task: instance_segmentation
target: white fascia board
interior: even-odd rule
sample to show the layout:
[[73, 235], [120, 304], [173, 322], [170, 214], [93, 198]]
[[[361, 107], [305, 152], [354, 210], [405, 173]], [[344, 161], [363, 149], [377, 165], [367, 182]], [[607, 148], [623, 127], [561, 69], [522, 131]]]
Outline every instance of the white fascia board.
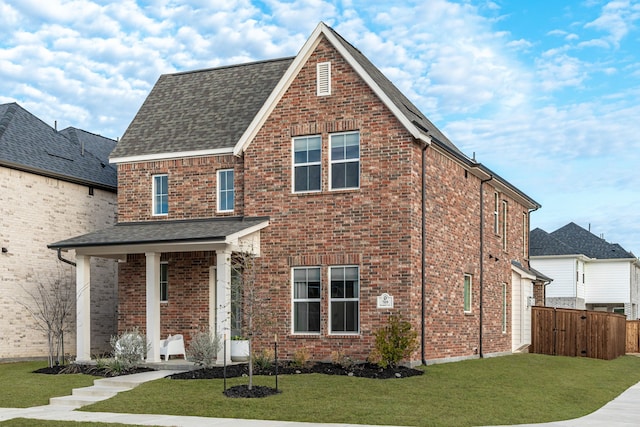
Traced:
[[214, 241], [188, 242], [145, 243], [135, 244], [112, 245], [75, 248], [76, 254], [81, 255], [114, 258], [126, 258], [126, 254], [137, 254], [149, 252], [181, 252], [210, 251], [219, 250], [226, 247], [226, 243], [219, 240]]
[[251, 227], [246, 228], [236, 233], [231, 234], [226, 238], [225, 242], [228, 244], [236, 244], [240, 239], [253, 233], [261, 230], [269, 226], [270, 222], [267, 220]]
[[582, 254], [566, 254], [564, 255], [546, 255], [534, 256], [530, 256], [530, 260], [543, 260], [564, 259], [577, 259], [582, 261], [587, 262], [593, 261], [594, 260]]
[[124, 157], [117, 157], [109, 158], [109, 163], [115, 164], [153, 161], [192, 157], [201, 157], [215, 155], [233, 154], [233, 147], [228, 147], [226, 148], [222, 148], [207, 150], [188, 151], [182, 152], [161, 153]]
[[431, 138], [411, 122], [395, 105], [384, 92], [349, 53], [324, 23], [320, 21], [278, 84], [238, 142], [233, 151], [236, 156], [245, 151], [255, 136], [301, 69], [320, 42], [320, 35], [324, 35], [327, 39], [366, 82], [411, 134], [414, 138], [424, 141], [428, 146], [432, 142]]
[[525, 279], [535, 280], [536, 276], [531, 273], [524, 270], [512, 264], [511, 267], [512, 267], [512, 271], [514, 271], [522, 277], [520, 278], [527, 278]]

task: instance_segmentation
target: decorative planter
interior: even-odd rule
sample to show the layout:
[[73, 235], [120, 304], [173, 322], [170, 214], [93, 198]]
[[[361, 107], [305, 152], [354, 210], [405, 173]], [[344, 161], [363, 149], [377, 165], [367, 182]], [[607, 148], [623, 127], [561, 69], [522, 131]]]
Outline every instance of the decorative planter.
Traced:
[[244, 362], [249, 361], [249, 340], [230, 340], [230, 352], [231, 360], [235, 362]]

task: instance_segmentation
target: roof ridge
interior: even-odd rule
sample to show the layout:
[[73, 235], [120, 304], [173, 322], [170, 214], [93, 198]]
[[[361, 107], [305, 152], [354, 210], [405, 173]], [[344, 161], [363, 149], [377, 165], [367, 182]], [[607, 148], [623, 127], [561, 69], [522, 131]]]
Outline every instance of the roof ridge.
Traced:
[[172, 76], [193, 74], [220, 70], [250, 66], [262, 64], [267, 63], [273, 63], [283, 61], [287, 61], [296, 57], [294, 56], [290, 56], [288, 57], [284, 57], [278, 58], [253, 61], [244, 63], [234, 64], [229, 64], [220, 66], [200, 69], [183, 71], [172, 73], [162, 74], [168, 76]]
[[19, 107], [17, 103], [13, 102], [8, 105], [7, 109], [3, 115], [0, 119], [0, 138], [1, 138], [15, 114], [18, 108]]

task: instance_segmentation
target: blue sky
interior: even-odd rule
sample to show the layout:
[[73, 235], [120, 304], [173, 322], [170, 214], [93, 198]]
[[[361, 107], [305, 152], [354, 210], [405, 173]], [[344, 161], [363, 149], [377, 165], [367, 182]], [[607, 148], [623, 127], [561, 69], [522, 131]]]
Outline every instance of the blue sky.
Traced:
[[183, 2], [175, 0], [136, 1], [70, 0], [0, 0], [0, 103], [15, 101], [51, 125], [56, 121], [59, 128], [73, 126], [114, 138], [121, 136], [160, 74], [295, 55], [320, 19], [330, 25], [365, 54], [466, 154], [473, 156], [521, 189], [544, 206], [532, 215], [532, 226], [552, 231], [572, 221], [635, 253], [640, 253], [640, 191], [640, 0], [598, 1], [435, 0], [397, 1], [354, 0], [336, 1], [312, 0], [295, 1], [205, 0]]

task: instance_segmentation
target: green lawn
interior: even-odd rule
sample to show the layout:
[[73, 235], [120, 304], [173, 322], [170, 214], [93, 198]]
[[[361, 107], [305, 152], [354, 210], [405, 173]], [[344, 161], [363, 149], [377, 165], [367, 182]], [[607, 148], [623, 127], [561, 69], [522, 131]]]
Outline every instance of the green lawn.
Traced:
[[[279, 382], [282, 394], [261, 399], [232, 399], [223, 397], [223, 380], [174, 380], [164, 379], [144, 384], [133, 390], [82, 409], [92, 411], [144, 413], [324, 422], [432, 426], [460, 426], [535, 423], [580, 417], [597, 409], [640, 380], [640, 357], [626, 356], [610, 361], [581, 358], [556, 357], [528, 354], [427, 366], [423, 376], [399, 379], [375, 380], [314, 374], [281, 376]], [[0, 386], [4, 390], [13, 389], [16, 381], [29, 382], [32, 388], [39, 388], [42, 381], [64, 383], [62, 387], [69, 391], [67, 375], [51, 377], [27, 373], [27, 369], [21, 367], [11, 382], [6, 382], [5, 370], [0, 371]], [[255, 384], [274, 386], [273, 377], [255, 377]], [[228, 379], [228, 386], [247, 382], [246, 378]], [[0, 407], [6, 406], [6, 395], [2, 393]], [[24, 364], [11, 364], [16, 367]]]
[[17, 408], [45, 405], [49, 403], [49, 398], [59, 396], [70, 395], [73, 388], [91, 386], [97, 377], [79, 374], [69, 375], [56, 375], [34, 374], [34, 370], [48, 366], [46, 362], [0, 363], [0, 407]]
[[[428, 366], [423, 376], [388, 380], [376, 380], [315, 374], [281, 376], [279, 384], [283, 394], [262, 399], [232, 399], [223, 397], [223, 380], [161, 380], [146, 384], [108, 400], [83, 408], [90, 411], [179, 414], [213, 417], [247, 418], [342, 423], [386, 424], [426, 426], [460, 426], [533, 423], [580, 417], [597, 409], [640, 380], [640, 358], [628, 356], [609, 361], [581, 358], [554, 357], [528, 354]], [[256, 384], [274, 386], [273, 377], [257, 377]], [[228, 380], [228, 386], [246, 382], [246, 378]]]

